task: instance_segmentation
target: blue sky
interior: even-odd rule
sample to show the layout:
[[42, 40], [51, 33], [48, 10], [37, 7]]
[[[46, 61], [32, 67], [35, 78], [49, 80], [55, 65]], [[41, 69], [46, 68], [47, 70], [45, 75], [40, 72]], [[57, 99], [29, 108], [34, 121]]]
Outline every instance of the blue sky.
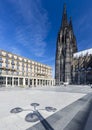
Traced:
[[77, 43], [79, 51], [85, 49], [92, 48], [92, 1], [90, 0], [40, 0], [0, 0], [0, 48], [14, 53], [23, 56], [49, 65], [53, 67], [54, 70], [55, 58], [55, 52], [57, 36], [61, 23], [62, 15], [63, 5], [65, 2], [67, 6], [68, 20], [71, 15], [72, 17], [73, 25], [75, 36], [76, 34]]

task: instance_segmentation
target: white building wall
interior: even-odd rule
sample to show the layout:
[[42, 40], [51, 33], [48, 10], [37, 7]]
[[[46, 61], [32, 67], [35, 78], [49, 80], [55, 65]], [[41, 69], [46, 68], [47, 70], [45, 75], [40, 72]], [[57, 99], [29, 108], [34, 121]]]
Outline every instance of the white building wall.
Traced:
[[[51, 67], [35, 61], [33, 61], [29, 59], [22, 57], [19, 56], [3, 50], [1, 50], [0, 53], [0, 85], [11, 86], [21, 86], [20, 85], [20, 80], [21, 80], [21, 83], [23, 78], [23, 85], [21, 85], [22, 86], [38, 86], [38, 79], [39, 81], [39, 85], [43, 84], [42, 85], [42, 86], [46, 85], [47, 82], [49, 82], [48, 85], [51, 85], [51, 81], [53, 86], [54, 84], [54, 79], [52, 77], [52, 69]], [[32, 80], [32, 85], [30, 84], [30, 80]], [[6, 81], [5, 79], [6, 77]], [[28, 79], [28, 83], [27, 81]]]

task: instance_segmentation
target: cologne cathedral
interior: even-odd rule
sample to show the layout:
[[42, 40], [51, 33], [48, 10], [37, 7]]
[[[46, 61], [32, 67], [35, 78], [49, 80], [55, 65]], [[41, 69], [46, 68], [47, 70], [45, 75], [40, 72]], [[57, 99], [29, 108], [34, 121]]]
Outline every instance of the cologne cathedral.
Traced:
[[59, 85], [65, 82], [71, 84], [84, 84], [91, 83], [92, 81], [92, 49], [89, 49], [84, 51], [78, 52], [76, 40], [76, 38], [74, 34], [72, 22], [72, 20], [70, 17], [70, 21], [68, 21], [66, 7], [66, 5], [64, 5], [62, 19], [62, 21], [59, 33], [58, 34], [57, 42], [56, 47], [56, 51], [55, 68], [55, 79], [56, 85]]

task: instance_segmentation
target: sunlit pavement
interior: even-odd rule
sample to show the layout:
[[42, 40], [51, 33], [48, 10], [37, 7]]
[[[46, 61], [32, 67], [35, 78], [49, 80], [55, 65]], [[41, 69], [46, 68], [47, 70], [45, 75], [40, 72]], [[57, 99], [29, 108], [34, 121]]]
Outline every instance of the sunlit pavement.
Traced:
[[[40, 121], [34, 122], [27, 122], [25, 119], [26, 115], [31, 112], [30, 109], [33, 109], [33, 106], [31, 106], [31, 103], [39, 103], [39, 105], [37, 108], [40, 114], [41, 114], [44, 119], [56, 113], [64, 108], [74, 102], [80, 98], [81, 98], [87, 94], [91, 92], [92, 92], [92, 88], [91, 90], [90, 86], [62, 86], [55, 86], [57, 87], [53, 86], [55, 87], [45, 87], [27, 88], [26, 89], [20, 88], [22, 89], [15, 87], [17, 88], [10, 88], [4, 89], [6, 88], [0, 88], [0, 130], [26, 130], [29, 128], [30, 128], [39, 122]], [[25, 109], [27, 111], [23, 111], [19, 113], [11, 113], [10, 111], [14, 108], [15, 108], [18, 107]], [[50, 112], [45, 110], [46, 107], [51, 107], [56, 108], [56, 111], [50, 111]]]

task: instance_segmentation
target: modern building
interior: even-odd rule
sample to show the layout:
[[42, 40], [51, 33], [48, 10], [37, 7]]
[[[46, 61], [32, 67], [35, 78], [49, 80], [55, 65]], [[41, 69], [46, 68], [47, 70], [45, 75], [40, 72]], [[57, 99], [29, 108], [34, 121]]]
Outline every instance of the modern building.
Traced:
[[55, 69], [55, 79], [56, 85], [59, 85], [65, 82], [69, 83], [70, 84], [92, 84], [92, 49], [85, 50], [80, 52], [78, 52], [77, 47], [76, 38], [74, 34], [72, 23], [71, 17], [69, 23], [67, 17], [66, 5], [64, 5], [62, 20], [62, 22], [59, 33], [58, 34], [57, 42], [56, 47], [56, 52]]
[[0, 50], [0, 86], [19, 86], [23, 87], [30, 86], [28, 87], [35, 86], [49, 86], [47, 85], [51, 86], [54, 85], [54, 79], [52, 77], [52, 68], [50, 66], [34, 61], [11, 53], [3, 50]]
[[55, 73], [56, 85], [63, 84], [61, 83], [66, 82], [71, 83], [72, 81], [72, 72], [71, 74], [73, 67], [72, 69], [72, 65], [71, 63], [73, 59], [73, 55], [76, 51], [77, 53], [77, 47], [76, 40], [73, 29], [72, 22], [71, 18], [70, 17], [70, 22], [68, 22], [67, 16], [66, 5], [64, 5], [62, 20], [62, 22], [60, 30], [58, 34], [57, 42], [56, 47], [56, 53], [55, 68]]

